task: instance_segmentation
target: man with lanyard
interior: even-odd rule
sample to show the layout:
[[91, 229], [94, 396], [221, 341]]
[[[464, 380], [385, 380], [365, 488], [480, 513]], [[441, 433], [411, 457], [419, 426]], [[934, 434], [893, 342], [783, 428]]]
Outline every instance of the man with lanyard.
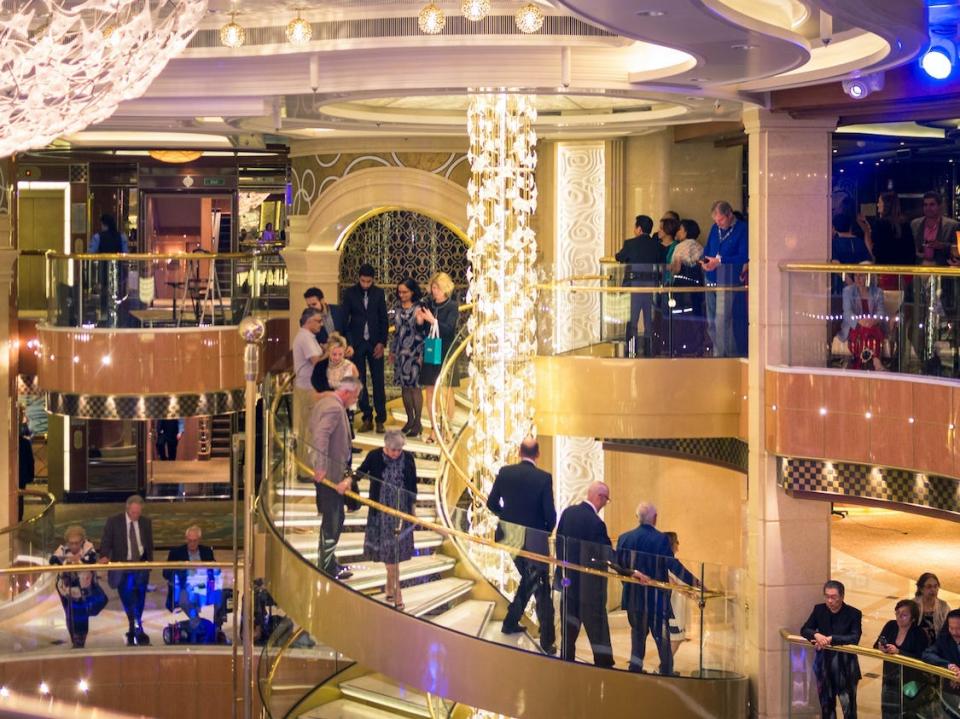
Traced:
[[[711, 228], [702, 260], [707, 285], [717, 287], [735, 287], [741, 285], [744, 266], [748, 261], [748, 235], [746, 222], [737, 220], [729, 202], [718, 201], [713, 204], [711, 214], [714, 224]], [[734, 308], [735, 292], [718, 291], [706, 294], [706, 303], [708, 332], [713, 342], [715, 357], [739, 356], [734, 327]]]

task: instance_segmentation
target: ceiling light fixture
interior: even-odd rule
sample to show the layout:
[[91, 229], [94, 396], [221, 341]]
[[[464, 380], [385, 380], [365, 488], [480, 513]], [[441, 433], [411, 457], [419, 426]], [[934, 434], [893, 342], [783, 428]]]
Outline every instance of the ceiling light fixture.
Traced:
[[81, 3], [58, 0], [20, 0], [16, 3], [4, 2], [0, 31], [0, 75], [4, 89], [0, 96], [0, 158], [46, 145], [61, 136], [72, 134], [112, 116], [120, 102], [140, 97], [170, 60], [187, 47], [206, 11], [207, 0], [85, 0]]
[[657, 10], [642, 10], [635, 13], [637, 17], [661, 17], [667, 14], [663, 11]]
[[244, 27], [235, 22], [235, 13], [231, 13], [231, 21], [220, 28], [220, 41], [223, 46], [233, 48], [239, 48], [244, 44], [246, 37], [246, 32]]
[[286, 28], [286, 36], [289, 42], [294, 45], [302, 45], [307, 43], [312, 39], [313, 32], [311, 23], [301, 17], [299, 9], [298, 14], [296, 18], [289, 23]]
[[200, 151], [180, 150], [150, 150], [148, 154], [151, 158], [165, 163], [178, 164], [188, 163], [198, 159], [204, 154]]
[[847, 79], [842, 81], [842, 87], [845, 93], [854, 100], [860, 100], [865, 98], [873, 92], [882, 90], [884, 86], [884, 73], [878, 72]]
[[475, 22], [481, 21], [489, 14], [491, 7], [489, 0], [463, 0], [461, 7], [461, 11], [464, 17], [469, 20]]
[[421, 31], [426, 34], [433, 35], [440, 34], [443, 30], [445, 26], [446, 20], [444, 12], [435, 3], [429, 3], [420, 10], [418, 17], [418, 24]]
[[934, 35], [931, 29], [931, 43], [921, 57], [920, 62], [921, 67], [928, 76], [936, 80], [945, 80], [952, 74], [957, 57], [956, 45], [951, 38]]
[[517, 28], [522, 32], [528, 34], [535, 33], [541, 29], [544, 21], [544, 16], [542, 11], [536, 5], [529, 3], [519, 8], [515, 15], [515, 20]]

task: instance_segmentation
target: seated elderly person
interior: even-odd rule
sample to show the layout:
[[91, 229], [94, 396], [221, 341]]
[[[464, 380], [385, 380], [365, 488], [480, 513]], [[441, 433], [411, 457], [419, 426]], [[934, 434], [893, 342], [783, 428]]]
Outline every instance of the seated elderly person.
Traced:
[[[56, 586], [65, 613], [66, 625], [74, 648], [83, 648], [89, 628], [89, 616], [98, 614], [106, 603], [106, 595], [97, 583], [95, 571], [65, 571], [58, 574]], [[97, 563], [97, 554], [92, 543], [87, 540], [84, 528], [78, 525], [67, 527], [64, 536], [64, 544], [57, 548], [50, 559], [50, 564], [67, 566], [84, 564], [93, 565]]]
[[842, 294], [843, 320], [837, 339], [846, 343], [852, 356], [848, 366], [852, 369], [863, 369], [884, 370], [881, 359], [886, 331], [886, 322], [883, 292], [875, 281], [868, 284], [868, 275], [861, 273], [853, 273], [853, 283], [845, 287]]
[[[199, 622], [201, 606], [211, 603], [211, 597], [207, 596], [203, 602], [198, 595], [211, 593], [214, 589], [218, 570], [210, 568], [205, 571], [205, 576], [196, 574], [205, 570], [192, 571], [169, 569], [162, 571], [169, 584], [165, 607], [172, 612], [178, 607], [189, 617], [191, 627], [196, 627]], [[167, 561], [214, 562], [214, 554], [211, 547], [199, 544], [203, 533], [198, 526], [190, 526], [185, 533], [186, 544], [171, 549], [168, 554]], [[205, 587], [203, 592], [197, 592], [198, 578]]]

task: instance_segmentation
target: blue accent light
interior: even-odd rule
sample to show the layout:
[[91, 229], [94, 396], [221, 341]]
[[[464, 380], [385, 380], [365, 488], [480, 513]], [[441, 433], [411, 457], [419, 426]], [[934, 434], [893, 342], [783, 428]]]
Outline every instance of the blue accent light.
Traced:
[[927, 75], [936, 80], [943, 80], [947, 78], [952, 74], [953, 68], [952, 60], [946, 50], [941, 47], [932, 47], [922, 55], [920, 62], [921, 67]]

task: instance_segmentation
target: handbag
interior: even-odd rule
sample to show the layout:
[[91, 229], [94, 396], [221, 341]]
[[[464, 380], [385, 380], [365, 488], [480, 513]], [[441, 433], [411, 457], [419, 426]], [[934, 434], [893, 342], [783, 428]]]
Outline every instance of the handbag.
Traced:
[[105, 592], [96, 580], [94, 580], [84, 599], [87, 609], [88, 616], [97, 616], [104, 608], [108, 602], [108, 598]]
[[433, 322], [429, 334], [424, 341], [424, 363], [431, 365], [440, 365], [442, 362], [442, 341], [439, 335], [438, 322]]
[[[344, 495], [344, 504], [346, 511], [351, 512], [357, 511], [362, 507], [361, 503], [358, 499]], [[351, 492], [358, 494], [360, 493], [358, 477], [357, 473], [351, 473]]]

